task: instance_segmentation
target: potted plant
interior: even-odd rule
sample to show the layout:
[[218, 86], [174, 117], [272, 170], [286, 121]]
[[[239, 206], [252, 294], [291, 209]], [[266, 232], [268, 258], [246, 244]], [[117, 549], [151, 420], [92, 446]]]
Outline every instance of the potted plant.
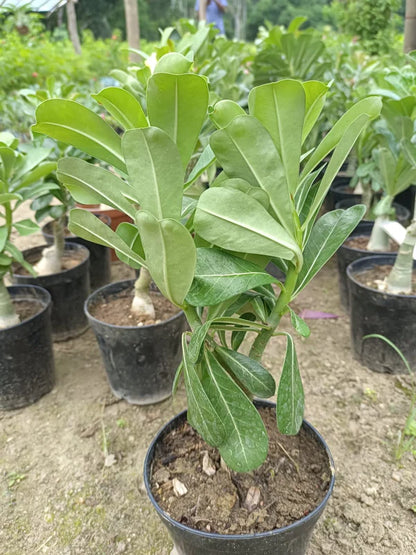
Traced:
[[406, 97], [399, 100], [383, 99], [383, 120], [378, 126], [378, 146], [372, 150], [372, 161], [367, 163], [373, 182], [377, 183], [376, 188], [383, 192], [381, 199], [373, 205], [372, 209], [375, 216], [374, 226], [366, 230], [361, 230], [348, 239], [338, 252], [337, 257], [340, 293], [341, 302], [347, 309], [349, 305], [346, 271], [347, 266], [353, 261], [367, 256], [372, 253], [388, 253], [397, 249], [384, 229], [385, 224], [394, 216], [394, 198], [416, 181], [416, 168], [410, 155], [413, 147], [411, 140], [413, 135], [414, 121], [413, 111], [416, 104], [414, 97]]
[[[224, 171], [195, 203], [184, 202], [184, 174], [205, 117], [208, 98], [207, 82], [201, 77], [184, 72], [176, 54], [168, 73], [156, 71], [149, 80], [147, 97], [148, 117], [139, 128], [128, 130], [118, 142], [100, 122], [91, 120], [82, 137], [84, 147], [101, 154], [103, 160], [115, 159], [121, 172], [128, 175], [125, 181], [97, 167], [66, 158], [58, 163], [58, 176], [79, 200], [107, 198], [107, 203], [121, 208], [134, 218], [134, 225], [124, 225], [114, 233], [85, 211], [72, 209], [69, 227], [77, 234], [115, 248], [121, 257], [147, 271], [162, 294], [185, 313], [191, 331], [182, 336], [183, 363], [178, 368], [174, 387], [183, 374], [188, 400], [187, 419], [207, 444], [184, 425], [184, 413], [168, 425], [151, 446], [145, 463], [145, 480], [151, 500], [170, 529], [179, 553], [226, 553], [253, 552], [274, 553], [280, 548], [286, 553], [303, 553], [313, 526], [327, 501], [333, 484], [333, 467], [319, 434], [303, 421], [303, 392], [292, 334], [275, 331], [283, 315], [290, 312], [292, 324], [302, 336], [310, 333], [305, 324], [288, 305], [333, 254], [363, 216], [364, 206], [332, 212], [315, 221], [329, 186], [366, 122], [380, 113], [379, 98], [364, 99], [349, 110], [301, 164], [302, 146], [323, 108], [327, 88], [323, 83], [287, 80], [254, 88], [249, 97], [250, 116], [232, 101], [219, 102], [211, 112], [211, 119], [219, 129], [212, 136], [210, 146]], [[183, 497], [194, 480], [194, 473], [185, 484], [170, 474], [168, 461], [176, 461], [178, 454], [166, 455], [161, 473], [157, 460], [172, 431], [183, 447], [182, 430], [196, 441], [197, 465], [207, 468], [207, 475], [218, 474], [221, 465], [231, 481], [259, 467], [267, 469], [268, 438], [261, 415], [252, 401], [253, 396], [268, 398], [275, 393], [275, 381], [259, 361], [268, 342], [277, 332], [287, 336], [286, 355], [278, 388], [276, 409], [280, 436], [273, 425], [270, 431], [274, 447], [285, 438], [296, 443], [283, 448], [292, 477], [305, 470], [299, 458], [291, 456], [305, 442], [318, 448], [320, 461], [318, 473], [325, 476], [314, 484], [316, 506], [298, 509], [298, 516], [261, 533], [207, 533], [205, 516], [197, 515], [198, 523], [188, 526], [176, 521], [165, 498]], [[68, 107], [62, 106], [52, 114], [45, 103], [38, 113], [37, 130], [57, 132], [57, 123]], [[272, 259], [286, 271], [285, 286], [263, 270]], [[238, 350], [248, 330], [257, 334], [248, 356]], [[258, 489], [255, 485], [239, 495], [242, 507], [250, 496], [257, 496]], [[316, 182], [322, 160], [334, 152], [320, 182]], [[237, 496], [230, 495], [226, 503], [240, 504]], [[266, 407], [263, 417], [273, 421], [271, 409]], [[81, 121], [65, 112], [69, 122]], [[213, 464], [211, 447], [218, 449]], [[190, 520], [196, 509], [185, 511]], [[270, 285], [276, 283], [279, 295]], [[79, 140], [79, 133], [70, 137]]]
[[[83, 305], [90, 291], [89, 270], [89, 250], [84, 245], [65, 241], [65, 225], [69, 208], [73, 205], [72, 197], [67, 190], [58, 183], [51, 172], [48, 179], [39, 184], [35, 183], [24, 189], [25, 198], [32, 198], [31, 208], [35, 211], [35, 217], [38, 222], [47, 216], [52, 218], [51, 225], [53, 232], [51, 245], [33, 247], [24, 251], [23, 256], [34, 268], [34, 274], [27, 271], [25, 267], [20, 264], [15, 264], [13, 268], [13, 282], [19, 284], [32, 284], [39, 285], [47, 290], [51, 295], [53, 303], [51, 316], [53, 337], [55, 341], [62, 341], [78, 335], [86, 330], [89, 325], [83, 309]], [[54, 170], [57, 162], [53, 162]]]
[[20, 203], [24, 200], [21, 191], [30, 183], [39, 180], [50, 171], [50, 164], [44, 161], [50, 151], [43, 149], [28, 149], [26, 154], [18, 150], [18, 140], [9, 133], [0, 133], [0, 334], [0, 408], [9, 410], [22, 407], [34, 402], [52, 389], [54, 382], [54, 368], [50, 321], [51, 301], [49, 293], [40, 287], [14, 286], [6, 287], [5, 278], [15, 261], [26, 268], [28, 272], [34, 273], [33, 267], [26, 263], [21, 253], [11, 241], [11, 234], [13, 230], [22, 235], [26, 235], [38, 230], [38, 226], [30, 220], [13, 221], [13, 216]]

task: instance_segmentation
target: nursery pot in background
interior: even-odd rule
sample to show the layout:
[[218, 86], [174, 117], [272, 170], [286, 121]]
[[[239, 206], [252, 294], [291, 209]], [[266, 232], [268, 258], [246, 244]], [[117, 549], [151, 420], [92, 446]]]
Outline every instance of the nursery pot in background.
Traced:
[[[372, 370], [385, 373], [402, 373], [407, 371], [397, 353], [383, 340], [375, 338], [370, 338], [363, 341], [364, 336], [372, 334], [383, 335], [398, 347], [403, 353], [412, 369], [416, 369], [416, 295], [400, 295], [383, 292], [362, 283], [357, 279], [358, 275], [375, 267], [384, 265], [393, 266], [396, 256], [392, 254], [384, 254], [366, 257], [355, 261], [348, 266], [347, 273], [349, 283], [350, 299], [351, 340], [355, 358]], [[416, 268], [416, 262], [414, 262], [414, 272]]]
[[[35, 277], [23, 274], [20, 267], [14, 266], [13, 281], [18, 284], [32, 284], [41, 286], [49, 292], [52, 298], [52, 307], [51, 320], [53, 341], [61, 341], [75, 337], [85, 331], [88, 327], [88, 321], [83, 311], [84, 303], [90, 293], [89, 274], [89, 252], [86, 247], [73, 243], [66, 243], [64, 257], [69, 259], [76, 258], [76, 264], [69, 269], [53, 274]], [[32, 265], [40, 260], [44, 246], [29, 249], [23, 252], [24, 258]]]
[[[392, 206], [395, 210], [395, 220], [405, 227], [409, 224], [411, 217], [411, 213], [409, 209], [405, 207], [398, 203], [394, 202]], [[359, 199], [349, 198], [341, 200], [336, 203], [335, 208], [340, 209], [346, 209], [356, 204], [361, 204], [361, 196], [359, 196]], [[374, 222], [374, 220], [364, 219], [363, 222]]]
[[107, 303], [113, 297], [124, 294], [134, 288], [134, 280], [127, 280], [108, 285], [94, 292], [85, 303], [85, 311], [98, 342], [110, 386], [115, 396], [124, 399], [130, 403], [142, 405], [160, 402], [170, 396], [174, 377], [182, 358], [181, 341], [182, 332], [186, 330], [186, 320], [182, 311], [172, 317], [157, 324], [138, 326], [122, 326], [110, 324], [95, 318], [90, 311], [98, 304]]
[[29, 285], [17, 285], [7, 288], [19, 313], [18, 305], [34, 306], [33, 314], [16, 325], [0, 330], [0, 409], [8, 410], [20, 408], [31, 404], [52, 390], [54, 383], [54, 366], [50, 320], [51, 306], [51, 297], [48, 292], [40, 287]]
[[[91, 290], [98, 289], [111, 281], [111, 252], [109, 248], [73, 235], [69, 233], [65, 238], [65, 242], [79, 244], [84, 246], [90, 251], [89, 273]], [[53, 244], [53, 222], [49, 222], [44, 226], [42, 228], [42, 233], [45, 240], [48, 245]], [[111, 219], [105, 215], [97, 215], [101, 220], [109, 226], [111, 223]]]
[[[164, 426], [158, 433], [151, 444], [147, 453], [144, 464], [144, 481], [148, 496], [163, 523], [167, 528], [175, 545], [178, 555], [304, 555], [313, 529], [322, 513], [332, 493], [335, 480], [333, 460], [328, 447], [318, 432], [308, 423], [304, 421], [302, 426], [306, 433], [313, 436], [327, 456], [328, 460], [328, 470], [331, 477], [327, 493], [319, 505], [306, 516], [288, 526], [266, 532], [252, 534], [230, 535], [205, 532], [184, 525], [172, 519], [159, 505], [153, 495], [151, 487], [152, 466], [157, 454], [158, 446], [164, 441], [164, 437], [172, 430], [181, 426], [186, 419], [187, 412], [183, 411]], [[275, 405], [266, 401], [255, 401], [256, 407], [274, 407]]]

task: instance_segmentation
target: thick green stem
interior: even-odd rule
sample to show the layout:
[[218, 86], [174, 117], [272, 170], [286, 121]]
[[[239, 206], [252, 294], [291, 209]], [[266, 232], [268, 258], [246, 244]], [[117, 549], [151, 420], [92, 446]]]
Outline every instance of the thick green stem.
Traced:
[[63, 217], [53, 221], [53, 232], [54, 242], [52, 246], [45, 248], [42, 252], [42, 257], [34, 267], [34, 268], [38, 275], [43, 276], [58, 273], [62, 270], [62, 262], [65, 246], [65, 237], [64, 233], [65, 227], [65, 222]]
[[65, 218], [61, 217], [53, 222], [53, 227], [54, 245], [60, 260], [61, 260], [64, 254], [65, 244]]
[[284, 288], [281, 292], [267, 322], [269, 329], [260, 332], [253, 343], [250, 352], [250, 357], [259, 362], [270, 339], [273, 335], [280, 322], [281, 318], [287, 310], [288, 305], [292, 298], [293, 293], [295, 289], [298, 276], [298, 272], [295, 267], [291, 267], [287, 273]]
[[5, 285], [2, 276], [0, 279], [0, 330], [18, 324], [20, 320], [14, 308], [12, 301]]
[[397, 257], [392, 270], [386, 281], [386, 291], [393, 294], [412, 294], [413, 255], [414, 250], [416, 243], [416, 220], [415, 218], [407, 229], [407, 232], [404, 240], [400, 247]]
[[367, 246], [367, 250], [372, 251], [379, 251], [384, 252], [388, 251], [389, 247], [389, 237], [385, 231], [383, 230], [382, 226], [388, 219], [383, 215], [376, 218], [371, 235], [370, 239]]
[[140, 270], [140, 274], [134, 285], [135, 292], [132, 304], [131, 311], [134, 314], [138, 316], [145, 316], [155, 319], [155, 310], [150, 295], [150, 287], [152, 279], [148, 269], [143, 267]]

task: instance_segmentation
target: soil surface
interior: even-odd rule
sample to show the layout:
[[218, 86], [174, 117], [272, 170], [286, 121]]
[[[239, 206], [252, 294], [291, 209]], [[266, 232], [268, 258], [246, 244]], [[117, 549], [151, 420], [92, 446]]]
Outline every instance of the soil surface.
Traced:
[[179, 309], [162, 296], [161, 294], [154, 291], [150, 291], [150, 295], [155, 309], [155, 319], [148, 317], [138, 317], [130, 312], [134, 292], [132, 287], [130, 290], [124, 291], [120, 294], [114, 295], [108, 298], [105, 303], [97, 303], [91, 306], [90, 311], [93, 316], [97, 319], [113, 325], [124, 326], [139, 326], [155, 324], [159, 323], [170, 318], [179, 312]]
[[158, 504], [175, 520], [196, 529], [223, 534], [239, 534], [260, 533], [289, 525], [307, 515], [320, 504], [328, 490], [332, 475], [330, 462], [323, 447], [303, 428], [297, 436], [282, 435], [277, 431], [275, 410], [262, 408], [260, 412], [266, 427], [269, 439], [269, 452], [266, 461], [257, 469], [248, 473], [234, 473], [222, 464], [218, 451], [206, 444], [187, 422], [177, 429], [171, 430], [159, 445], [152, 470], [152, 491]]
[[[143, 459], [152, 438], [160, 427], [186, 406], [182, 383], [174, 398], [154, 406], [138, 407], [116, 399], [111, 394], [93, 333], [89, 330], [80, 337], [54, 345], [56, 369], [56, 387], [36, 403], [23, 409], [0, 412], [0, 552], [4, 555], [119, 555], [169, 555], [173, 544], [144, 492], [142, 478]], [[410, 377], [371, 372], [352, 358], [349, 334], [349, 319], [339, 305], [336, 263], [332, 261], [297, 298], [296, 306], [306, 314], [316, 311], [339, 316], [335, 318], [310, 319], [311, 337], [295, 339], [306, 399], [306, 417], [320, 432], [328, 443], [335, 461], [336, 481], [334, 492], [311, 540], [307, 555], [413, 555], [416, 551], [416, 459], [409, 449], [404, 451], [399, 461], [396, 456], [398, 438], [408, 414]], [[285, 338], [274, 337], [262, 361], [278, 380], [285, 350]], [[121, 264], [114, 264], [113, 279], [132, 279], [135, 274]], [[17, 239], [18, 245], [28, 247], [45, 242], [40, 235]]]
[[15, 309], [20, 319], [20, 322], [27, 320], [40, 312], [44, 308], [44, 304], [35, 300], [33, 301], [18, 301], [14, 300], [13, 303]]
[[[348, 246], [347, 247], [359, 250], [367, 250], [367, 246], [370, 238], [369, 236], [353, 236], [345, 241], [344, 245]], [[389, 245], [388, 249], [387, 249], [382, 252], [397, 252], [399, 247], [398, 248], [398, 244], [391, 239], [389, 239]], [[376, 254], [375, 251], [369, 251], [369, 255]]]
[[[392, 265], [382, 265], [378, 266], [375, 266], [370, 269], [354, 274], [355, 279], [362, 284], [366, 286], [377, 290], [381, 289], [382, 290], [384, 289], [383, 284], [386, 279], [390, 273], [392, 269]], [[416, 269], [412, 274], [412, 291], [416, 291]], [[414, 296], [415, 293], [411, 292], [410, 295]]]

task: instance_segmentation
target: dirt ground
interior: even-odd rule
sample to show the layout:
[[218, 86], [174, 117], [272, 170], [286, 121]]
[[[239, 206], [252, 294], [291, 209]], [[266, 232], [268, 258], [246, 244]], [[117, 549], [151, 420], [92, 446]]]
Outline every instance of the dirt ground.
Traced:
[[[91, 329], [82, 336], [54, 346], [57, 380], [52, 392], [33, 405], [16, 411], [0, 412], [0, 554], [5, 555], [31, 555], [46, 553], [50, 555], [116, 555], [120, 553], [140, 555], [169, 555], [173, 545], [148, 500], [142, 486], [142, 466], [147, 447], [156, 431], [170, 418], [186, 406], [182, 385], [176, 397], [154, 406], [140, 407], [115, 399], [109, 390], [98, 348]], [[297, 299], [298, 310], [317, 310], [339, 315], [337, 319], [308, 320], [312, 332], [309, 338], [296, 340], [306, 397], [306, 418], [317, 427], [330, 446], [336, 465], [336, 484], [334, 494], [313, 536], [308, 554], [412, 555], [416, 553], [416, 458], [407, 451], [399, 462], [395, 460], [394, 449], [409, 408], [409, 399], [401, 386], [410, 384], [409, 378], [378, 374], [367, 370], [351, 358], [349, 334], [349, 319], [342, 310], [338, 298], [336, 264], [332, 261]], [[284, 351], [284, 339], [274, 337], [263, 362], [277, 378]], [[120, 264], [113, 264], [114, 280], [130, 276], [131, 272]], [[42, 242], [38, 235], [23, 241], [32, 245]]]

